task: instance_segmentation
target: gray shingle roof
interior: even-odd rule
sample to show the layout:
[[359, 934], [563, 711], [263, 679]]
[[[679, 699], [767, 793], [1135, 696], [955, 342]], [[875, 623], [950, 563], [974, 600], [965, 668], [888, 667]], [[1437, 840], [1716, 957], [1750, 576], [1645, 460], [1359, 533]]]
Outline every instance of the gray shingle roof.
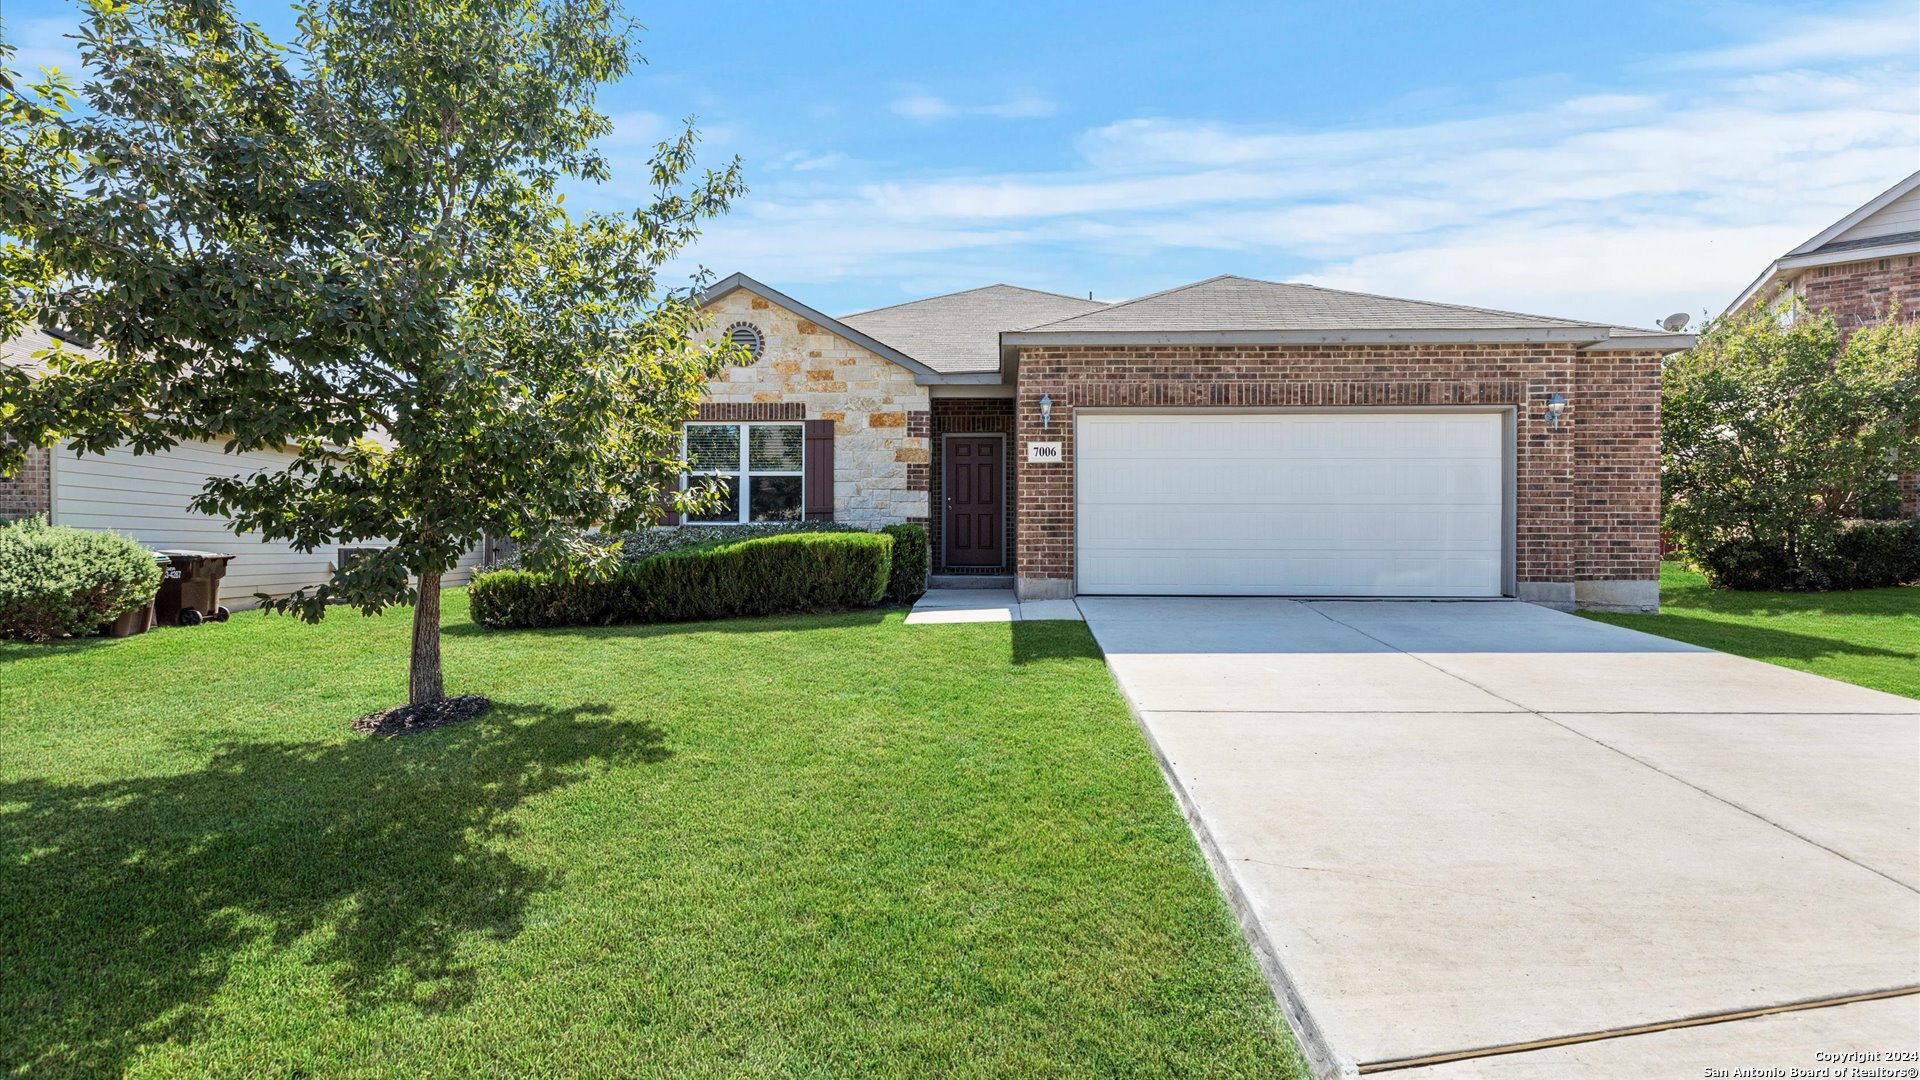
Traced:
[[1811, 254], [1820, 254], [1907, 243], [1920, 240], [1920, 231], [1886, 234], [1845, 241], [1830, 242], [1815, 249]]
[[1101, 302], [1001, 284], [997, 284], [844, 316], [839, 321], [887, 344], [942, 373], [998, 371], [1000, 364], [999, 334], [1097, 311], [1107, 306]]
[[1037, 333], [1302, 331], [1472, 330], [1534, 330], [1603, 328], [1604, 324], [1334, 290], [1310, 285], [1274, 282], [1224, 275], [1105, 307], [1099, 310], [1028, 328]]

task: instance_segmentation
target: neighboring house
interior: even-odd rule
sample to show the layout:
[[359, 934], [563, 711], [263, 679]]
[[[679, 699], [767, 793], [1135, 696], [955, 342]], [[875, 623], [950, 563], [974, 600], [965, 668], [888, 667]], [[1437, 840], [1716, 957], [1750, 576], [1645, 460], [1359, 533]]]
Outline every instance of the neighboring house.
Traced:
[[1114, 305], [998, 284], [834, 319], [738, 273], [705, 293], [713, 330], [745, 344], [756, 359], [717, 378], [686, 438], [698, 474], [723, 476], [735, 497], [707, 520], [730, 522], [803, 519], [928, 525], [936, 574], [1010, 579], [1023, 599], [1098, 594], [1513, 597], [1559, 606], [1650, 610], [1658, 606], [1660, 358], [1694, 343], [1691, 336], [1223, 276]]
[[[299, 552], [284, 542], [266, 542], [253, 533], [234, 534], [220, 519], [189, 511], [188, 504], [210, 475], [242, 475], [284, 468], [293, 454], [261, 450], [228, 455], [219, 443], [191, 442], [158, 454], [138, 455], [120, 448], [99, 456], [31, 449], [25, 467], [12, 477], [0, 477], [0, 520], [45, 514], [56, 524], [122, 533], [150, 548], [208, 550], [236, 554], [221, 585], [221, 602], [235, 611], [255, 606], [254, 594], [285, 595], [299, 588], [327, 581], [344, 550], [384, 546], [379, 542], [358, 542], [312, 553]], [[37, 368], [32, 353], [53, 347], [55, 338], [44, 331], [34, 331], [0, 345], [0, 363]], [[481, 558], [477, 550], [443, 580], [449, 585], [464, 584]]]
[[[1844, 334], [1883, 320], [1894, 307], [1901, 322], [1920, 321], [1920, 171], [1915, 172], [1776, 260], [1726, 308], [1729, 314], [1764, 304], [1788, 315], [1796, 298], [1808, 311], [1830, 311]], [[1903, 510], [1908, 516], [1920, 515], [1920, 474], [1901, 476]]]
[[1727, 307], [1728, 314], [1762, 304], [1786, 310], [1796, 298], [1810, 311], [1830, 310], [1844, 331], [1884, 319], [1891, 305], [1897, 303], [1901, 320], [1920, 320], [1920, 171], [1915, 172], [1776, 260]]

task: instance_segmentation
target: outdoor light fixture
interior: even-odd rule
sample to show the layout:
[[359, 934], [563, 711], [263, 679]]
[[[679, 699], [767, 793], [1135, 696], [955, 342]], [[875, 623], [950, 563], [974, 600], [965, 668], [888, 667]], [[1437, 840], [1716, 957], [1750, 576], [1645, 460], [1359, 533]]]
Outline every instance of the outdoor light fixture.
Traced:
[[1545, 417], [1549, 430], [1558, 429], [1561, 416], [1567, 406], [1566, 398], [1562, 394], [1555, 393], [1550, 396], [1545, 407]]
[[1043, 394], [1038, 403], [1043, 429], [1050, 426], [1053, 403], [1050, 395]]

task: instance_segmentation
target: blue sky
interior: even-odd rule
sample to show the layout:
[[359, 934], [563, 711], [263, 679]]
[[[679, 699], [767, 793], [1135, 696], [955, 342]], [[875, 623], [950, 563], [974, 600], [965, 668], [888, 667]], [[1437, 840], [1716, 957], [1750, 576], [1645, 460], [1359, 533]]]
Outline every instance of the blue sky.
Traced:
[[[917, 4], [883, 3], [635, 6], [649, 63], [602, 97], [620, 128], [607, 147], [624, 181], [573, 196], [590, 207], [618, 208], [638, 202], [648, 148], [680, 117], [697, 115], [713, 159], [741, 155], [753, 191], [710, 230], [690, 259], [721, 274], [743, 270], [825, 311], [843, 313], [997, 281], [1115, 300], [1223, 272], [1646, 326], [1669, 311], [1716, 312], [1773, 258], [1920, 166], [1920, 4], [1580, 3], [1437, 3]], [[78, 19], [63, 0], [3, 0], [7, 27], [24, 65], [73, 61], [64, 34]], [[254, 1], [244, 8], [272, 29], [291, 22], [284, 5]]]

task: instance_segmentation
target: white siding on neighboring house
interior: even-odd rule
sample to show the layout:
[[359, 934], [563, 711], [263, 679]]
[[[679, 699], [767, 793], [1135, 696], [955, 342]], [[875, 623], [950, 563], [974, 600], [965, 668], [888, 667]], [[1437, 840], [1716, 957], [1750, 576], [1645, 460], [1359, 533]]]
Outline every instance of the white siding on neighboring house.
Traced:
[[[221, 587], [221, 602], [235, 610], [255, 606], [254, 593], [281, 595], [327, 581], [337, 557], [337, 547], [304, 554], [284, 543], [263, 541], [255, 534], [233, 534], [220, 519], [191, 512], [187, 506], [210, 475], [244, 475], [283, 468], [293, 455], [266, 450], [227, 455], [217, 443], [186, 443], [160, 454], [138, 455], [124, 449], [77, 457], [68, 450], [54, 453], [52, 476], [52, 519], [60, 525], [120, 532], [151, 548], [183, 548], [235, 554]], [[464, 584], [481, 558], [478, 549], [462, 559], [460, 567], [444, 579], [447, 585]], [[379, 547], [379, 542], [358, 542], [344, 546]]]
[[1920, 232], [1920, 186], [1905, 193], [1860, 222], [1836, 236], [1831, 243], [1842, 243], [1915, 232]]

